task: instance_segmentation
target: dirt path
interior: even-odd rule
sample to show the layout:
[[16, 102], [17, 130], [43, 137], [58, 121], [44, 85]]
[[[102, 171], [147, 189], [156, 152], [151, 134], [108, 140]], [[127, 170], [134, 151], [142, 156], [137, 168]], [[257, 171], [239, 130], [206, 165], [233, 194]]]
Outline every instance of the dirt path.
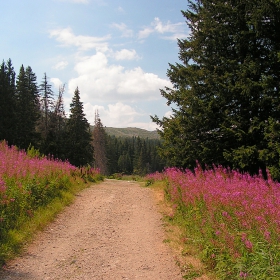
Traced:
[[45, 231], [39, 234], [35, 241], [31, 244], [23, 255], [9, 263], [6, 269], [0, 273], [0, 280], [13, 279], [39, 280], [62, 279], [92, 279], [105, 280], [132, 279], [173, 280], [182, 279], [180, 271], [167, 244], [163, 242], [164, 236], [161, 220], [161, 216], [157, 211], [152, 190], [147, 188], [141, 188], [137, 183], [113, 180], [107, 180], [102, 183], [91, 187], [80, 193], [75, 202], [62, 213], [58, 217]]

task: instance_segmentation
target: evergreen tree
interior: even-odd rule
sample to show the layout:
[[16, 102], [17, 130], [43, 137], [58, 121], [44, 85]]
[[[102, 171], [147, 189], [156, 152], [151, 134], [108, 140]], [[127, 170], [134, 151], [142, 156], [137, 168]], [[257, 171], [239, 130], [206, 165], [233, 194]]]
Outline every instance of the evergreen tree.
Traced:
[[136, 143], [136, 148], [135, 153], [133, 170], [135, 174], [142, 175], [144, 175], [150, 172], [149, 164], [150, 165], [148, 154], [147, 151], [146, 141], [144, 139], [140, 139], [138, 136]]
[[[48, 81], [48, 79], [46, 73], [44, 73], [43, 79], [39, 87], [40, 94], [41, 98], [40, 97], [41, 109], [41, 116], [40, 129], [42, 137], [44, 142], [46, 142], [50, 128], [50, 116], [51, 114], [54, 110], [54, 95], [51, 86]], [[44, 147], [44, 143], [42, 145], [42, 150], [47, 149]]]
[[93, 158], [93, 148], [91, 143], [92, 141], [91, 137], [90, 126], [86, 118], [84, 113], [83, 104], [80, 100], [80, 94], [78, 86], [75, 91], [72, 99], [72, 103], [70, 105], [70, 115], [66, 125], [67, 141], [67, 145], [66, 156], [70, 163], [76, 166], [84, 166], [88, 164], [92, 164]]
[[29, 65], [25, 70], [22, 64], [19, 74], [17, 78], [16, 87], [16, 135], [15, 144], [19, 147], [23, 149], [27, 149], [30, 144], [37, 147], [38, 139], [38, 133], [36, 132], [36, 128], [39, 117], [39, 100], [37, 83], [37, 79], [35, 74]]
[[107, 139], [105, 131], [97, 110], [95, 113], [95, 121], [93, 130], [92, 134], [93, 138], [94, 156], [94, 164], [96, 168], [99, 168], [101, 173], [103, 174], [107, 174], [108, 172], [107, 162], [106, 151], [106, 139]]
[[16, 114], [15, 107], [15, 78], [16, 74], [12, 65], [11, 58], [6, 63], [3, 61], [0, 67], [0, 140], [6, 140], [10, 145], [14, 144], [15, 138], [16, 127], [16, 123], [15, 114]]
[[107, 148], [106, 152], [108, 157], [108, 174], [118, 173], [133, 174], [140, 175], [144, 175], [148, 173], [152, 173], [158, 171], [162, 171], [165, 166], [165, 163], [163, 159], [159, 158], [157, 151], [157, 149], [161, 144], [161, 140], [145, 139], [138, 137], [124, 137], [107, 136]]
[[117, 172], [116, 169], [116, 167], [118, 163], [118, 157], [116, 149], [117, 142], [117, 138], [113, 136], [113, 137], [106, 135], [106, 146], [107, 164], [107, 169], [108, 174], [112, 174]]
[[65, 131], [66, 127], [66, 117], [64, 107], [63, 96], [65, 88], [64, 85], [59, 87], [59, 91], [57, 99], [54, 104], [54, 110], [50, 112], [49, 111], [48, 129], [44, 143], [44, 154], [50, 154], [57, 158], [64, 160], [65, 158], [65, 149], [64, 144], [66, 135]]
[[177, 40], [180, 49], [179, 56], [181, 63], [171, 64], [167, 74], [174, 86], [161, 91], [162, 96], [166, 98], [168, 105], [174, 105], [172, 117], [160, 119], [156, 116], [151, 118], [162, 128], [158, 131], [164, 141], [160, 154], [168, 160], [170, 165], [193, 168], [197, 160], [205, 164], [220, 164], [255, 173], [261, 168], [264, 172], [267, 163], [264, 156], [268, 143], [267, 139], [264, 134], [270, 117], [276, 122], [280, 120], [279, 101], [279, 85], [280, 67], [278, 56], [280, 49], [280, 2], [275, 0], [243, 0], [237, 1], [205, 0], [188, 1], [190, 9], [182, 12], [191, 31], [189, 38], [184, 40]]

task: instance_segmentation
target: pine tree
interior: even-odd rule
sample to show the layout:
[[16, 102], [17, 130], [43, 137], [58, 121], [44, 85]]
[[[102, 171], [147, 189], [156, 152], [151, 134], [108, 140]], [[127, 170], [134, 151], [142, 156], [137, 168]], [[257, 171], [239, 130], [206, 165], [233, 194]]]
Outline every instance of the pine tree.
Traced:
[[107, 136], [107, 147], [106, 151], [108, 158], [108, 174], [119, 173], [142, 175], [158, 171], [162, 171], [165, 166], [165, 161], [158, 156], [157, 150], [161, 145], [161, 140], [145, 139], [138, 137], [123, 137]]
[[36, 128], [39, 117], [39, 100], [37, 83], [37, 79], [35, 74], [29, 65], [25, 70], [22, 64], [19, 74], [17, 78], [16, 87], [16, 135], [15, 144], [19, 147], [23, 149], [27, 149], [30, 144], [37, 147], [38, 141], [38, 133], [36, 132]]
[[3, 61], [0, 67], [0, 140], [6, 140], [10, 145], [15, 144], [16, 121], [15, 116], [16, 113], [15, 108], [15, 78], [16, 74], [12, 65], [11, 58], [6, 63]]
[[131, 174], [132, 174], [133, 168], [132, 170], [132, 165], [131, 158], [128, 151], [119, 156], [118, 163], [118, 170], [120, 173]]
[[93, 160], [93, 148], [91, 143], [92, 141], [91, 137], [90, 126], [86, 118], [84, 113], [83, 104], [80, 100], [80, 94], [78, 86], [75, 91], [72, 99], [72, 103], [70, 105], [70, 115], [66, 125], [67, 141], [66, 147], [67, 147], [66, 153], [66, 157], [70, 163], [76, 166], [84, 166], [90, 164], [92, 164]]
[[44, 143], [44, 154], [50, 154], [56, 158], [64, 160], [65, 158], [65, 149], [64, 145], [66, 134], [66, 117], [64, 107], [63, 96], [65, 87], [64, 85], [59, 87], [59, 91], [57, 99], [54, 103], [54, 111], [49, 112], [48, 123], [48, 129]]
[[96, 168], [99, 168], [101, 173], [105, 175], [106, 174], [108, 174], [108, 170], [106, 152], [106, 139], [107, 139], [105, 131], [97, 110], [95, 113], [95, 121], [93, 130], [92, 134], [93, 138], [94, 156], [94, 164]]
[[[46, 141], [48, 133], [49, 133], [50, 125], [50, 116], [53, 111], [54, 111], [54, 95], [50, 84], [49, 84], [47, 75], [44, 73], [43, 79], [39, 87], [40, 94], [41, 98], [40, 97], [41, 109], [41, 115], [40, 130], [42, 135], [43, 141]], [[44, 146], [44, 144], [41, 145]], [[43, 150], [45, 149], [44, 147]]]
[[161, 90], [162, 96], [167, 99], [167, 105], [174, 105], [172, 117], [160, 119], [156, 116], [151, 118], [161, 127], [159, 132], [164, 142], [160, 154], [167, 159], [171, 165], [193, 168], [197, 160], [205, 164], [220, 164], [255, 173], [260, 169], [265, 170], [266, 163], [262, 155], [268, 144], [264, 134], [269, 118], [273, 118], [276, 122], [280, 120], [279, 101], [279, 85], [280, 67], [278, 56], [280, 49], [280, 2], [273, 0], [262, 0], [258, 1], [250, 0], [231, 1], [213, 0], [189, 1], [189, 9], [182, 12], [191, 31], [189, 38], [184, 40], [177, 40], [180, 49], [179, 56], [181, 63], [171, 64], [167, 74], [174, 87]]
[[119, 172], [118, 167], [118, 157], [119, 159], [118, 146], [119, 142], [117, 138], [115, 136], [111, 136], [107, 135], [106, 140], [106, 147], [107, 165], [108, 174], [115, 174], [113, 173]]

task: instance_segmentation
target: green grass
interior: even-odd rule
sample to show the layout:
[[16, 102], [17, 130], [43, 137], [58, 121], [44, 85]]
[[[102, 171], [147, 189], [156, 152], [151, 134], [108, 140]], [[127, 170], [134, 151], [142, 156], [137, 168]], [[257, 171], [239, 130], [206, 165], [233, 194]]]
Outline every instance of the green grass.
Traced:
[[113, 174], [109, 176], [108, 175], [108, 179], [113, 179], [120, 180], [131, 181], [144, 182], [145, 178], [139, 175], [127, 175], [120, 173], [115, 173]]
[[0, 265], [3, 265], [9, 260], [21, 253], [23, 248], [27, 244], [33, 239], [35, 234], [39, 231], [43, 230], [49, 223], [53, 221], [58, 214], [67, 206], [73, 202], [75, 198], [75, 194], [88, 187], [90, 184], [79, 182], [78, 184], [74, 185], [66, 191], [62, 191], [59, 197], [54, 198], [49, 204], [43, 207], [40, 207], [34, 212], [32, 217], [27, 217], [19, 222], [17, 227], [9, 231], [4, 240], [1, 241], [0, 248]]
[[218, 279], [215, 274], [214, 270], [209, 269], [203, 262], [201, 255], [201, 251], [195, 239], [188, 235], [186, 228], [186, 224], [185, 217], [176, 211], [175, 210], [170, 200], [170, 196], [166, 189], [166, 182], [154, 180], [149, 180], [146, 186], [153, 190], [157, 201], [158, 208], [162, 215], [163, 215], [162, 220], [165, 233], [165, 237], [162, 243], [167, 243], [173, 251], [175, 256], [176, 262], [180, 269], [184, 279], [193, 280], [197, 279], [216, 280]]

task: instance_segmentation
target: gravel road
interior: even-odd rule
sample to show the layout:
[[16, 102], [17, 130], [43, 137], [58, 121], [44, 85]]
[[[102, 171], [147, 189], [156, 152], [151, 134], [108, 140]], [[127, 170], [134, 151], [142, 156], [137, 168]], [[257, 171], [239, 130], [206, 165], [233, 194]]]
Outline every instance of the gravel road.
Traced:
[[21, 256], [7, 264], [5, 270], [0, 272], [0, 279], [42, 280], [87, 279], [108, 280], [131, 279], [172, 280], [183, 279], [180, 270], [176, 264], [170, 248], [163, 242], [165, 236], [161, 220], [161, 216], [157, 210], [156, 202], [152, 190], [148, 188], [143, 188], [134, 182], [111, 180], [107, 180], [84, 190], [78, 195], [74, 203], [68, 207], [58, 216], [56, 220], [47, 227], [45, 231], [39, 233]]

